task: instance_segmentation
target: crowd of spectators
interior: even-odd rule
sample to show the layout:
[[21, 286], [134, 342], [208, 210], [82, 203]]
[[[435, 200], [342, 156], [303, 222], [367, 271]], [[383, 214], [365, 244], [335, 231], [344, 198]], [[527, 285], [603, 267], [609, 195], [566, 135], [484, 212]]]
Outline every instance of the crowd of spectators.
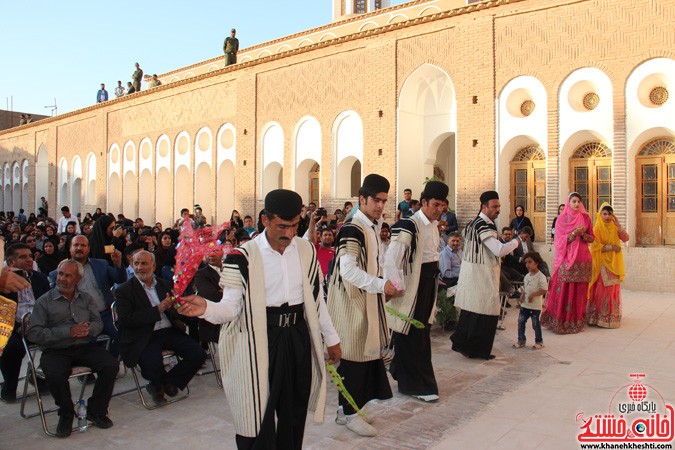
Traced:
[[[26, 288], [18, 291], [22, 313], [33, 309], [39, 294], [57, 298], [71, 296], [69, 301], [92, 302], [88, 314], [94, 314], [97, 308], [99, 321], [92, 328], [75, 325], [74, 342], [94, 332], [107, 334], [112, 338], [111, 355], [124, 357], [129, 347], [112, 323], [110, 306], [112, 302], [111, 286], [124, 293], [125, 302], [121, 313], [136, 315], [135, 308], [155, 307], [160, 315], [171, 312], [166, 299], [157, 293], [171, 290], [176, 259], [176, 247], [182, 226], [189, 220], [194, 228], [211, 227], [199, 204], [194, 206], [193, 214], [187, 207], [180, 210], [180, 218], [168, 227], [161, 223], [147, 224], [142, 218], [130, 219], [121, 214], [105, 213], [98, 207], [93, 214], [73, 215], [67, 206], [62, 207], [58, 218], [49, 216], [47, 202], [43, 197], [38, 213], [26, 215], [24, 210], [0, 212], [0, 233], [5, 239], [6, 264], [11, 272], [28, 274], [25, 279], [33, 284], [43, 280], [42, 285], [30, 287], [34, 294], [26, 304]], [[325, 293], [336, 251], [335, 245], [340, 228], [357, 211], [349, 201], [331, 213], [311, 202], [302, 208], [297, 236], [311, 241], [315, 246], [324, 281]], [[447, 209], [447, 204], [438, 221], [441, 286], [450, 287], [457, 283], [462, 260], [462, 244], [455, 214]], [[162, 370], [144, 369], [144, 377], [151, 381], [148, 391], [156, 403], [166, 402], [164, 395], [177, 395], [176, 387], [182, 390], [203, 360], [201, 352], [191, 364], [187, 374], [173, 377]], [[259, 214], [257, 225], [251, 215], [243, 215], [233, 209], [225, 229], [219, 237], [219, 243], [236, 246], [256, 237], [264, 229]], [[505, 227], [500, 240], [520, 239], [518, 252], [503, 258], [503, 280], [519, 282], [524, 274], [522, 256], [532, 250], [531, 228], [523, 227], [515, 238], [510, 227]], [[193, 291], [218, 293], [223, 254], [205, 259], [194, 281]], [[182, 318], [189, 331], [188, 335], [205, 350], [207, 341], [217, 341], [218, 329], [202, 320]], [[186, 333], [186, 329], [174, 329], [173, 318], [168, 316], [162, 333], [152, 332], [152, 325], [157, 320], [154, 313], [143, 329], [127, 333], [144, 335], [153, 342]], [[10, 402], [16, 399], [16, 374], [3, 363], [3, 379], [2, 399]], [[406, 199], [397, 206], [397, 218], [410, 217], [415, 211], [415, 201], [406, 189]], [[391, 240], [391, 226], [385, 221], [381, 229], [379, 256], [383, 261]], [[113, 425], [104, 413], [107, 400], [100, 399], [94, 422], [104, 429]], [[142, 292], [156, 292], [150, 303], [135, 300]], [[11, 350], [1, 360], [24, 358], [21, 352], [15, 354]], [[134, 328], [135, 319], [125, 317], [120, 319], [125, 326]], [[62, 437], [69, 434], [67, 421], [59, 423]], [[47, 321], [50, 311], [42, 309], [40, 320]], [[127, 360], [143, 365], [143, 360], [127, 355]], [[195, 353], [193, 345], [181, 340], [191, 354]], [[51, 290], [45, 294], [46, 280], [50, 281]], [[114, 375], [112, 368], [108, 367], [107, 379]], [[77, 298], [78, 292], [84, 292], [84, 299]], [[65, 391], [58, 395], [67, 398]], [[74, 282], [78, 290], [71, 290]], [[133, 351], [143, 352], [140, 347]]]

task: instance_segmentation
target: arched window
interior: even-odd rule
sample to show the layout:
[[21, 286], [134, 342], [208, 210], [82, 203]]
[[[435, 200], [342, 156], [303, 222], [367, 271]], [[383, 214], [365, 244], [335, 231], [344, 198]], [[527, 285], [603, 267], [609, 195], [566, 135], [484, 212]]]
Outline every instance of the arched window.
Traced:
[[637, 245], [675, 245], [675, 138], [657, 138], [646, 143], [638, 153], [636, 164], [637, 172]]
[[[544, 241], [546, 236], [546, 161], [544, 153], [540, 147], [534, 145], [525, 147], [519, 150], [511, 162], [511, 206], [522, 205], [526, 214], [533, 223], [536, 241]], [[511, 220], [515, 212], [511, 211]]]
[[570, 184], [572, 191], [577, 192], [582, 196], [584, 206], [593, 220], [601, 204], [605, 201], [611, 203], [612, 195], [612, 152], [610, 148], [597, 141], [584, 143], [576, 149], [570, 160]]

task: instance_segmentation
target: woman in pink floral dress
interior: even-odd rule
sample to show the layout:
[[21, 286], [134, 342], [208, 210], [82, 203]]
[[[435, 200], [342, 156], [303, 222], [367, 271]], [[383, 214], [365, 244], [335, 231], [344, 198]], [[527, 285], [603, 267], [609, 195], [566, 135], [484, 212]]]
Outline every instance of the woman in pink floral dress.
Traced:
[[554, 269], [540, 323], [559, 335], [577, 333], [583, 330], [586, 319], [586, 312], [588, 292], [588, 286], [591, 279], [592, 267], [592, 260], [588, 244], [594, 241], [594, 237], [591, 220], [583, 205], [581, 195], [573, 191], [569, 196], [563, 211], [558, 217], [556, 223]]

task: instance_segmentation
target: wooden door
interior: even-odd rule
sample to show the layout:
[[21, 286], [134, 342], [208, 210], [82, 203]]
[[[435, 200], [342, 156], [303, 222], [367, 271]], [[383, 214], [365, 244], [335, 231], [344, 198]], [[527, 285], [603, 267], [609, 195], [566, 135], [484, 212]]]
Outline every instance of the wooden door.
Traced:
[[576, 159], [570, 159], [570, 184], [572, 191], [577, 192], [582, 196], [582, 201], [593, 222], [594, 222], [598, 211], [603, 202], [607, 202], [611, 204], [612, 195], [611, 158], [598, 158]]
[[532, 222], [537, 242], [545, 242], [547, 234], [546, 229], [546, 163], [543, 153], [539, 147], [531, 146], [519, 150], [511, 163], [511, 204], [510, 221], [515, 217], [514, 209], [516, 205], [522, 205], [525, 209], [525, 214]]
[[639, 159], [638, 168], [637, 191], [638, 200], [637, 203], [638, 218], [637, 223], [637, 233], [636, 242], [640, 245], [646, 245], [650, 246], [661, 245], [662, 238], [661, 234], [661, 218], [662, 206], [659, 200], [660, 186], [663, 176], [661, 168], [661, 157], [646, 157]]
[[311, 172], [309, 176], [309, 194], [310, 202], [314, 202], [316, 205], [320, 205], [319, 198], [320, 197], [319, 190], [320, 179], [319, 178], [320, 172]]
[[636, 191], [637, 211], [637, 231], [636, 241], [638, 245], [652, 246], [667, 245], [675, 245], [675, 139], [669, 138], [657, 138], [645, 144], [638, 155], [636, 163], [637, 173], [637, 187]]

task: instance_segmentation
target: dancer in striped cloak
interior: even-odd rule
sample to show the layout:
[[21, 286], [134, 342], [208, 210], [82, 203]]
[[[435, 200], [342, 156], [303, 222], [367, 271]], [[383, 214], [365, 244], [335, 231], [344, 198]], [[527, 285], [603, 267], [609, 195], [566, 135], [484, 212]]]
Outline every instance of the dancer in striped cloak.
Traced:
[[[329, 283], [328, 296], [328, 309], [341, 339], [343, 358], [337, 370], [359, 409], [372, 399], [388, 399], [392, 397], [392, 393], [381, 356], [381, 349], [389, 344], [389, 332], [384, 311], [385, 295], [390, 296], [400, 294], [391, 282], [383, 279], [379, 254], [380, 244], [381, 215], [388, 197], [389, 183], [384, 177], [376, 174], [367, 175], [359, 192], [359, 209], [352, 218], [345, 222], [338, 235], [334, 269]], [[336, 422], [363, 436], [373, 436], [378, 432], [370, 423], [370, 418], [359, 415], [343, 396], [339, 394], [339, 409]]]
[[226, 257], [221, 280], [224, 284], [223, 297], [219, 303], [208, 301], [197, 295], [181, 299], [180, 313], [192, 317], [197, 316], [215, 324], [223, 323], [218, 344], [225, 393], [234, 416], [237, 448], [242, 449], [301, 449], [308, 406], [315, 411], [314, 421], [323, 422], [326, 391], [326, 377], [324, 361], [324, 343], [327, 347], [328, 362], [335, 365], [342, 355], [339, 340], [326, 309], [320, 285], [320, 271], [315, 249], [309, 241], [296, 237], [302, 201], [298, 193], [280, 189], [269, 193], [265, 198], [264, 232]]
[[417, 329], [408, 322], [390, 314], [386, 315], [392, 332], [395, 354], [389, 370], [393, 378], [397, 380], [399, 392], [416, 397], [427, 402], [434, 402], [438, 400], [438, 389], [431, 359], [430, 329], [435, 317], [439, 269], [439, 247], [440, 235], [438, 227], [438, 218], [445, 207], [445, 201], [449, 190], [447, 185], [439, 181], [428, 181], [421, 195], [422, 207], [412, 217], [400, 220], [392, 228], [392, 238], [385, 260], [384, 269], [386, 278], [405, 291], [403, 296], [391, 299], [389, 307], [424, 324], [425, 328]]
[[480, 195], [481, 213], [464, 229], [465, 245], [454, 306], [461, 308], [457, 329], [450, 338], [453, 343], [452, 349], [469, 358], [493, 359], [491, 352], [496, 331], [500, 309], [499, 292], [500, 270], [500, 258], [510, 253], [518, 247], [519, 243], [517, 239], [504, 243], [499, 242], [495, 222], [500, 212], [500, 204], [498, 192], [488, 191]]

